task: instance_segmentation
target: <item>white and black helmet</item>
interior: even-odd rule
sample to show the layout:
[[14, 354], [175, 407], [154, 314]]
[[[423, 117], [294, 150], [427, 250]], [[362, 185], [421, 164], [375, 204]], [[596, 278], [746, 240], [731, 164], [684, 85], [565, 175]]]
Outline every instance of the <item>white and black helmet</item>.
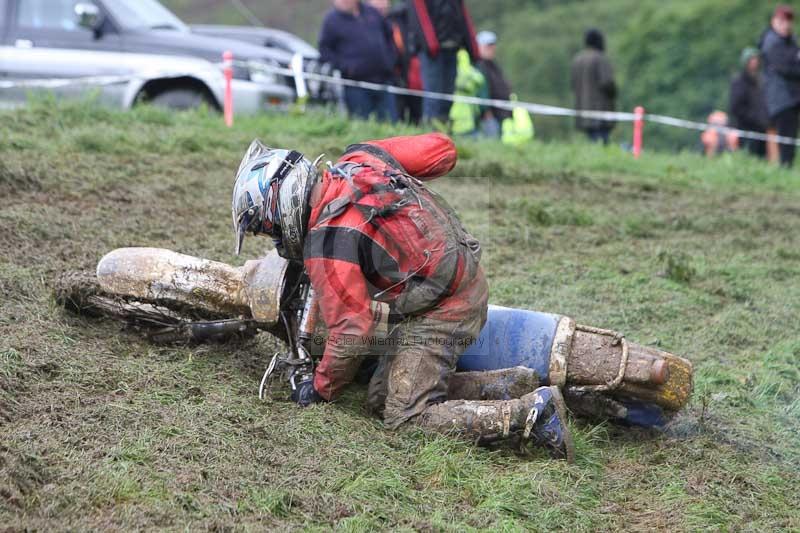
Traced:
[[309, 204], [310, 193], [318, 177], [316, 166], [299, 152], [289, 150], [269, 148], [258, 140], [254, 140], [248, 149], [237, 171], [232, 198], [233, 227], [235, 235], [235, 252], [238, 256], [246, 232], [251, 231], [254, 235], [265, 234], [272, 238], [280, 255], [286, 259], [303, 260], [303, 244], [311, 208]]

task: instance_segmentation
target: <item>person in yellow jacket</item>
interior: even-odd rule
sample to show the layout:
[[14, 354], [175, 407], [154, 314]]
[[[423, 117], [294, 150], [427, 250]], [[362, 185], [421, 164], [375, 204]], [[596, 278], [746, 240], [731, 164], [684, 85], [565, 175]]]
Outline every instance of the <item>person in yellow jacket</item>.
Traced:
[[[503, 144], [518, 146], [522, 145], [530, 141], [534, 138], [535, 132], [533, 122], [529, 112], [525, 109], [521, 107], [514, 107], [511, 116], [504, 119], [501, 126], [501, 136]], [[510, 101], [516, 101], [517, 98], [515, 94], [511, 94]]]
[[[484, 98], [488, 97], [488, 85], [485, 75], [471, 63], [471, 59], [467, 51], [462, 49], [457, 56], [456, 95], [470, 96]], [[501, 124], [501, 138], [503, 143], [508, 145], [519, 146], [533, 139], [534, 135], [534, 127], [530, 114], [525, 108], [515, 107], [512, 111], [510, 116], [504, 118]], [[464, 136], [478, 136], [480, 132], [480, 119], [485, 110], [481, 105], [457, 101], [451, 106], [450, 115], [450, 130], [453, 135]], [[512, 94], [510, 100], [515, 101], [517, 96]]]
[[[457, 55], [456, 95], [487, 98], [488, 94], [488, 87], [485, 77], [479, 69], [472, 65], [469, 53], [462, 48]], [[477, 135], [481, 110], [479, 105], [456, 101], [451, 107], [449, 116], [451, 124], [451, 130], [452, 134], [461, 136], [466, 135]]]

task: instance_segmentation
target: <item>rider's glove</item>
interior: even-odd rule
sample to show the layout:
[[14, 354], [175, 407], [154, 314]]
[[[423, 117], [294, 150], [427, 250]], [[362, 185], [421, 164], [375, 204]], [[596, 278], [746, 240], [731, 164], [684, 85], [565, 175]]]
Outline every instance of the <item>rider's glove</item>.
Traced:
[[302, 407], [306, 407], [310, 405], [324, 401], [322, 397], [316, 391], [313, 384], [313, 378], [309, 378], [295, 384], [295, 388], [292, 392], [291, 396], [291, 400], [295, 402]]

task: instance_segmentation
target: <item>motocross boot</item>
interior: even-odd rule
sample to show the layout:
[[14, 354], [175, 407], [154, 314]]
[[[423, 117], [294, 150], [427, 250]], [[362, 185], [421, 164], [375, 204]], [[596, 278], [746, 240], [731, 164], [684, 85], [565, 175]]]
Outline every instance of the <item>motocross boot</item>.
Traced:
[[574, 462], [574, 447], [571, 435], [566, 423], [566, 408], [562, 395], [557, 387], [552, 386], [548, 387], [541, 387], [521, 398], [524, 403], [532, 402], [533, 406], [530, 410], [524, 425], [523, 438], [532, 440], [538, 444], [546, 446], [554, 457], [566, 459], [570, 463]]
[[541, 387], [519, 399], [475, 401], [471, 400], [451, 400], [427, 406], [421, 415], [412, 419], [413, 423], [421, 427], [444, 434], [455, 434], [481, 444], [487, 444], [518, 435], [524, 439], [549, 448], [554, 457], [563, 458], [570, 462], [574, 461], [574, 452], [571, 436], [566, 425], [566, 410], [560, 393], [556, 387]]

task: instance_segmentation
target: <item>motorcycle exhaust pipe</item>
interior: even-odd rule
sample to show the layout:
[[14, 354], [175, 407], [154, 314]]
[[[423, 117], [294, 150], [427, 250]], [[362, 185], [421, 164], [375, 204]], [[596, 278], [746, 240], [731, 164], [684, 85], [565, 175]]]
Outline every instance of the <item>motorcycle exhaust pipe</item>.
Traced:
[[692, 366], [689, 361], [668, 352], [629, 342], [618, 332], [580, 325], [576, 325], [568, 356], [566, 381], [577, 391], [604, 392], [620, 395], [626, 395], [655, 403], [668, 410], [676, 411], [684, 407], [692, 391]]
[[574, 392], [599, 393], [616, 397], [628, 397], [657, 405], [669, 411], [677, 411], [686, 405], [692, 390], [692, 364], [687, 360], [667, 352], [629, 342], [618, 332], [580, 325], [569, 317], [490, 305], [487, 322], [476, 342], [465, 351], [458, 363], [458, 369], [465, 371], [495, 370], [520, 366], [534, 369], [543, 383], [571, 388]]

